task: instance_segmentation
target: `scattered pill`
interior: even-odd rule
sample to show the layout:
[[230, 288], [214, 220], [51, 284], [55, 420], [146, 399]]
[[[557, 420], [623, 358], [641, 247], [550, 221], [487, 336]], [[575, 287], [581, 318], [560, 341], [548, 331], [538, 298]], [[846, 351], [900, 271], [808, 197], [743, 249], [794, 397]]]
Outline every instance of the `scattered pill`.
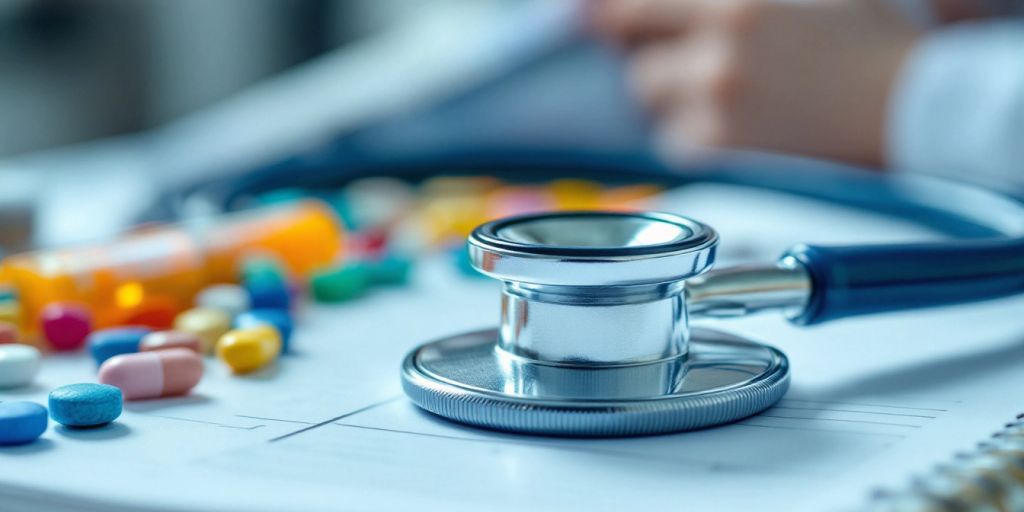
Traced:
[[0, 344], [18, 343], [19, 331], [16, 325], [12, 323], [4, 321], [0, 321]]
[[5, 300], [0, 302], [0, 321], [8, 322], [15, 325], [21, 325], [22, 320], [21, 317], [21, 310], [20, 303], [16, 300]]
[[412, 260], [392, 254], [380, 259], [367, 263], [369, 268], [371, 283], [378, 285], [402, 285], [407, 283], [412, 265]]
[[0, 388], [8, 388], [21, 387], [30, 384], [39, 371], [41, 355], [37, 348], [28, 345], [12, 344], [0, 345]]
[[232, 330], [221, 337], [217, 344], [217, 356], [236, 373], [245, 373], [259, 369], [274, 361], [281, 351], [281, 338], [276, 329], [266, 324], [249, 328]]
[[241, 281], [246, 283], [255, 282], [266, 282], [283, 283], [287, 281], [287, 273], [281, 263], [275, 257], [265, 256], [250, 256], [243, 261], [241, 268]]
[[231, 328], [231, 319], [229, 315], [220, 309], [206, 308], [194, 308], [181, 313], [174, 321], [174, 330], [192, 333], [199, 337], [203, 353], [207, 354], [212, 352], [219, 338]]
[[289, 351], [291, 334], [293, 329], [293, 322], [291, 316], [287, 311], [276, 309], [256, 309], [241, 314], [235, 319], [234, 326], [237, 329], [244, 329], [261, 325], [269, 325], [276, 328], [281, 339], [282, 352], [286, 353]]
[[310, 280], [310, 288], [313, 298], [319, 302], [331, 303], [347, 301], [360, 296], [366, 291], [370, 283], [370, 275], [367, 265], [360, 263], [348, 263], [341, 267], [316, 273]]
[[95, 360], [97, 365], [101, 365], [108, 359], [118, 355], [138, 352], [142, 338], [152, 331], [147, 327], [130, 326], [96, 330], [87, 337], [87, 345], [90, 353]]
[[472, 264], [467, 247], [464, 245], [454, 246], [450, 251], [450, 256], [457, 270], [464, 276], [475, 278], [484, 278], [486, 276], [478, 271]]
[[289, 309], [291, 305], [291, 291], [287, 282], [281, 281], [274, 281], [266, 279], [260, 279], [258, 280], [246, 281], [245, 286], [249, 296], [251, 307], [261, 309]]
[[121, 389], [125, 400], [133, 400], [175, 396], [186, 394], [197, 385], [203, 374], [203, 362], [201, 356], [194, 351], [182, 348], [171, 349], [115, 356], [104, 363], [99, 369], [99, 381], [103, 384], [114, 386]]
[[62, 386], [50, 392], [49, 397], [49, 410], [51, 418], [55, 421], [67, 427], [94, 427], [107, 424], [119, 417], [122, 411], [123, 395], [119, 388], [105, 384], [83, 383]]
[[37, 439], [44, 433], [48, 426], [47, 409], [41, 405], [33, 402], [21, 401], [0, 403], [0, 445], [16, 445], [29, 443]]
[[348, 184], [341, 193], [350, 207], [354, 223], [362, 231], [375, 229], [390, 225], [408, 210], [415, 200], [410, 185], [398, 179], [385, 177], [375, 177], [355, 180]]
[[201, 339], [196, 333], [190, 332], [171, 330], [165, 331], [158, 331], [150, 333], [144, 336], [140, 342], [139, 351], [142, 352], [180, 348], [189, 349], [199, 354], [203, 354]]
[[181, 309], [177, 302], [170, 298], [155, 296], [147, 296], [141, 303], [126, 311], [124, 316], [118, 325], [139, 325], [159, 330], [170, 328]]
[[40, 315], [43, 334], [53, 349], [61, 351], [74, 350], [81, 347], [92, 328], [92, 317], [88, 310], [80, 306], [64, 303], [51, 303], [43, 308]]
[[246, 289], [238, 285], [228, 284], [212, 285], [204, 289], [195, 297], [195, 307], [206, 308], [221, 309], [233, 317], [247, 310], [251, 307], [249, 294]]

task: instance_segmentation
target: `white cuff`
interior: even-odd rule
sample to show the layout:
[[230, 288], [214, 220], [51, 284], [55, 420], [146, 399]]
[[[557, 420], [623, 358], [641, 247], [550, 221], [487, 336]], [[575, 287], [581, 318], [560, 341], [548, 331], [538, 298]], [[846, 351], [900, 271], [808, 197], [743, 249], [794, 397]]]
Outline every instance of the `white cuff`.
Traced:
[[1024, 193], [1024, 23], [1001, 21], [962, 24], [935, 32], [922, 41], [909, 56], [890, 100], [888, 135], [888, 163], [896, 169], [935, 174], [978, 182]]

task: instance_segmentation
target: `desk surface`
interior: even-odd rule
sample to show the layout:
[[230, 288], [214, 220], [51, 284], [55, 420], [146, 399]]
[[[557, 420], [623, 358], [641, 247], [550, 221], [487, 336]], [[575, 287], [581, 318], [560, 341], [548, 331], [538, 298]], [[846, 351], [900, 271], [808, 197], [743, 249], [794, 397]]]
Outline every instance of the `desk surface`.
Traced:
[[[207, 360], [207, 376], [190, 397], [130, 403], [119, 421], [101, 430], [74, 431], [52, 426], [40, 441], [26, 446], [0, 449], [0, 498], [5, 510], [36, 510], [42, 503], [55, 510], [109, 510], [118, 508], [244, 510], [389, 509], [412, 505], [455, 510], [536, 509], [713, 506], [717, 509], [812, 510], [857, 506], [876, 485], [893, 486], [970, 446], [1024, 409], [1018, 390], [1024, 385], [1024, 326], [1016, 318], [1024, 301], [1009, 300], [968, 307], [886, 316], [801, 330], [772, 315], [715, 324], [772, 343], [790, 354], [794, 376], [791, 391], [775, 408], [729, 426], [683, 434], [612, 440], [574, 440], [520, 436], [461, 427], [419, 411], [401, 394], [398, 371], [403, 355], [418, 343], [455, 332], [495, 325], [498, 313], [497, 284], [459, 276], [445, 261], [427, 257], [418, 268], [413, 286], [375, 292], [363, 300], [336, 306], [307, 305], [302, 310], [291, 353], [273, 367], [246, 377], [231, 377], [216, 360]], [[791, 243], [906, 239], [930, 234], [907, 225], [765, 193], [707, 185], [668, 195], [664, 209], [689, 213], [716, 226], [723, 235], [723, 255], [734, 260], [771, 257]], [[94, 380], [94, 366], [83, 354], [48, 357], [34, 387], [0, 394], [0, 400], [26, 399], [44, 402], [48, 390], [63, 383]]]

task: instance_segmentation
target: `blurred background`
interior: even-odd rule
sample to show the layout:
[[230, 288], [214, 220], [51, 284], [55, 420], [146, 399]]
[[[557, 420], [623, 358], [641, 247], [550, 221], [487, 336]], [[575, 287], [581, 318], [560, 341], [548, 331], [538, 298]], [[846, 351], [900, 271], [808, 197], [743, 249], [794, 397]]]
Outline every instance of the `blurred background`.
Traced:
[[[208, 106], [261, 79], [277, 74], [309, 59], [384, 30], [417, 9], [411, 0], [221, 0], [213, 2], [196, 0], [137, 2], [128, 0], [6, 0], [0, 3], [0, 128], [0, 158], [91, 139], [152, 128]], [[432, 0], [432, 4], [460, 4], [467, 0]]]

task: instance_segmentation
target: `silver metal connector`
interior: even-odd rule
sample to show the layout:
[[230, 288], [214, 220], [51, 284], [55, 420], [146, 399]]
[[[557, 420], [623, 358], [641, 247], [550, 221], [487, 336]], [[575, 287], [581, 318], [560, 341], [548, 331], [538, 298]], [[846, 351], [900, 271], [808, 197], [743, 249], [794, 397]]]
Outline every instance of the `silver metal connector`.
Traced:
[[743, 266], [714, 270], [686, 281], [686, 294], [688, 310], [692, 317], [726, 318], [744, 316], [768, 310], [782, 311], [789, 319], [798, 316], [807, 306], [812, 288], [811, 278], [803, 265], [791, 257], [785, 257], [773, 266]]

